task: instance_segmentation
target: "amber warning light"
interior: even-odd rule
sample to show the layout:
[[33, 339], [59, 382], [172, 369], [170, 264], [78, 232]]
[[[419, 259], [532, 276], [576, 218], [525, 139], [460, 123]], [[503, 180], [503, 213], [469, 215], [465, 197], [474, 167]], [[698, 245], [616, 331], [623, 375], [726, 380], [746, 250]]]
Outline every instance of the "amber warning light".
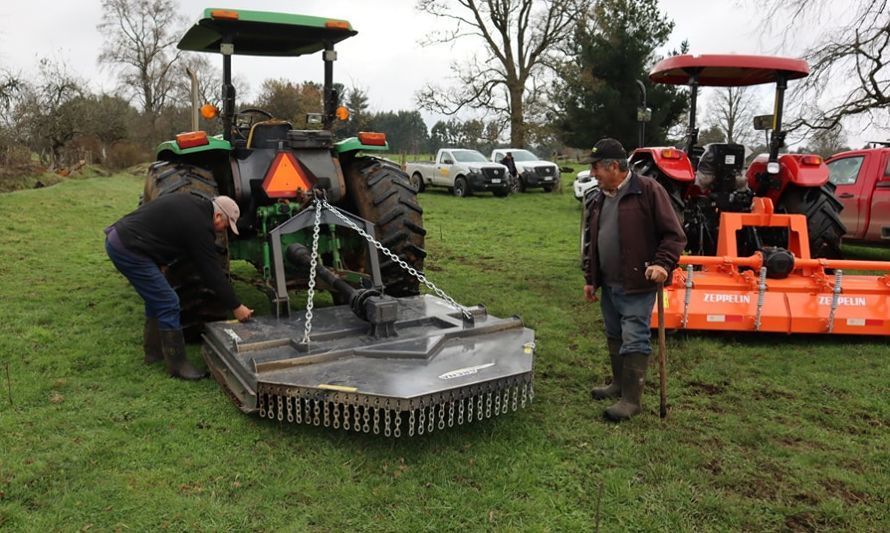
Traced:
[[294, 198], [301, 192], [308, 192], [316, 184], [316, 178], [302, 166], [290, 152], [279, 152], [268, 169], [262, 184], [263, 189], [269, 198]]

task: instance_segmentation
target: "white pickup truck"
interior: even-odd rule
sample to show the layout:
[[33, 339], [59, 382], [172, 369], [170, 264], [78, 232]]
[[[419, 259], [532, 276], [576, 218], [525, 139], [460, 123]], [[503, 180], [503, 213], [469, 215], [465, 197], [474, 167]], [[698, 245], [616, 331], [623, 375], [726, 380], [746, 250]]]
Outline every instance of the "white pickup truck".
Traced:
[[508, 153], [512, 154], [519, 178], [516, 184], [517, 191], [524, 192], [529, 188], [542, 188], [546, 193], [554, 190], [560, 179], [560, 171], [558, 165], [552, 162], [541, 160], [533, 153], [525, 149], [511, 148], [501, 148], [493, 151], [491, 155], [491, 161], [500, 163]]
[[450, 188], [455, 196], [462, 197], [478, 192], [490, 191], [496, 196], [507, 196], [510, 192], [510, 182], [506, 166], [496, 163], [491, 163], [478, 151], [465, 149], [445, 148], [438, 151], [435, 161], [407, 163], [406, 170], [414, 187], [421, 193], [427, 186], [440, 186]]

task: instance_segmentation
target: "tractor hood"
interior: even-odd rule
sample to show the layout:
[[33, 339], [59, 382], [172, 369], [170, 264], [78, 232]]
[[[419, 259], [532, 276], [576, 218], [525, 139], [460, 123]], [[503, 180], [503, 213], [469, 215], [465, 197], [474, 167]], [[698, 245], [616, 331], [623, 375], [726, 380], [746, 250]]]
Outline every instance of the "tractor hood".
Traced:
[[191, 51], [220, 53], [220, 46], [225, 35], [231, 35], [235, 55], [281, 56], [297, 56], [314, 53], [323, 50], [326, 43], [336, 43], [357, 34], [348, 21], [310, 16], [280, 13], [227, 9], [209, 8], [204, 10], [202, 18], [188, 30], [178, 44], [178, 48]]

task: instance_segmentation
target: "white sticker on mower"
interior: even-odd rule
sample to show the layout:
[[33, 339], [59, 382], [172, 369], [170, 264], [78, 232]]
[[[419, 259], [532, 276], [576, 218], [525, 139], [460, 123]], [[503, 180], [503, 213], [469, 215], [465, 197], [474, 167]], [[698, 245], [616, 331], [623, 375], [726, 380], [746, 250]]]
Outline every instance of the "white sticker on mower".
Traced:
[[496, 364], [493, 362], [486, 364], [454, 370], [443, 374], [438, 376], [439, 379], [446, 380], [462, 377], [475, 374], [480, 370], [494, 366]]
[[[867, 307], [867, 299], [864, 297], [849, 297], [839, 296], [837, 304], [838, 306], [847, 307]], [[831, 306], [833, 297], [831, 296], [819, 296], [819, 305], [826, 306]]]
[[726, 321], [726, 316], [724, 315], [707, 315], [706, 317], [706, 321], [710, 323], [721, 322], [721, 323]]
[[237, 334], [234, 330], [226, 328], [224, 331], [231, 339], [234, 343], [239, 344], [243, 341], [242, 340]]
[[848, 318], [846, 322], [848, 326], [865, 326], [866, 324], [866, 319], [862, 318]]
[[713, 293], [704, 293], [704, 303], [751, 303], [751, 295], [732, 294]]

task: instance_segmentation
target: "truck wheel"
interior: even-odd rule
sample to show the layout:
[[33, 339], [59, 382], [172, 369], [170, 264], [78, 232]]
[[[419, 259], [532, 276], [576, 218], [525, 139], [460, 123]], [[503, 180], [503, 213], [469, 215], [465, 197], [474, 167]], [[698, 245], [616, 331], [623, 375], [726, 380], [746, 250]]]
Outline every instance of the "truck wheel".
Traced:
[[[393, 164], [370, 157], [355, 158], [344, 170], [349, 196], [358, 215], [375, 224], [376, 238], [402, 260], [417, 271], [422, 271], [425, 256], [424, 243], [425, 232], [422, 220], [423, 210], [417, 202], [417, 191], [410, 182], [407, 174]], [[419, 295], [419, 281], [396, 263], [381, 254], [381, 272], [386, 294], [396, 297]]]
[[[216, 297], [216, 293], [205, 286], [196, 267], [190, 261], [183, 259], [168, 266], [165, 276], [180, 298], [181, 322], [186, 338], [191, 341], [199, 340], [206, 322], [225, 320], [229, 312]], [[196, 166], [175, 162], [159, 161], [150, 166], [145, 184], [142, 202], [147, 203], [165, 195], [177, 193], [190, 193], [202, 196], [209, 200], [217, 195], [218, 189], [215, 179], [210, 171]], [[228, 274], [229, 264], [227, 233], [223, 232], [216, 235], [216, 245], [220, 265]]]
[[828, 186], [816, 187], [798, 187], [789, 185], [776, 206], [777, 212], [802, 214], [806, 216], [810, 243], [811, 256], [815, 258], [822, 258], [833, 259], [842, 257], [841, 248], [841, 237], [846, 233], [846, 229], [840, 219], [839, 214], [843, 207], [841, 203], [836, 199]]
[[412, 185], [418, 193], [424, 192], [425, 188], [425, 184], [424, 184], [422, 176], [419, 172], [415, 172], [411, 177], [411, 183]]
[[458, 197], [463, 197], [470, 196], [471, 192], [466, 178], [462, 176], [458, 176], [455, 180], [453, 190], [453, 194]]

